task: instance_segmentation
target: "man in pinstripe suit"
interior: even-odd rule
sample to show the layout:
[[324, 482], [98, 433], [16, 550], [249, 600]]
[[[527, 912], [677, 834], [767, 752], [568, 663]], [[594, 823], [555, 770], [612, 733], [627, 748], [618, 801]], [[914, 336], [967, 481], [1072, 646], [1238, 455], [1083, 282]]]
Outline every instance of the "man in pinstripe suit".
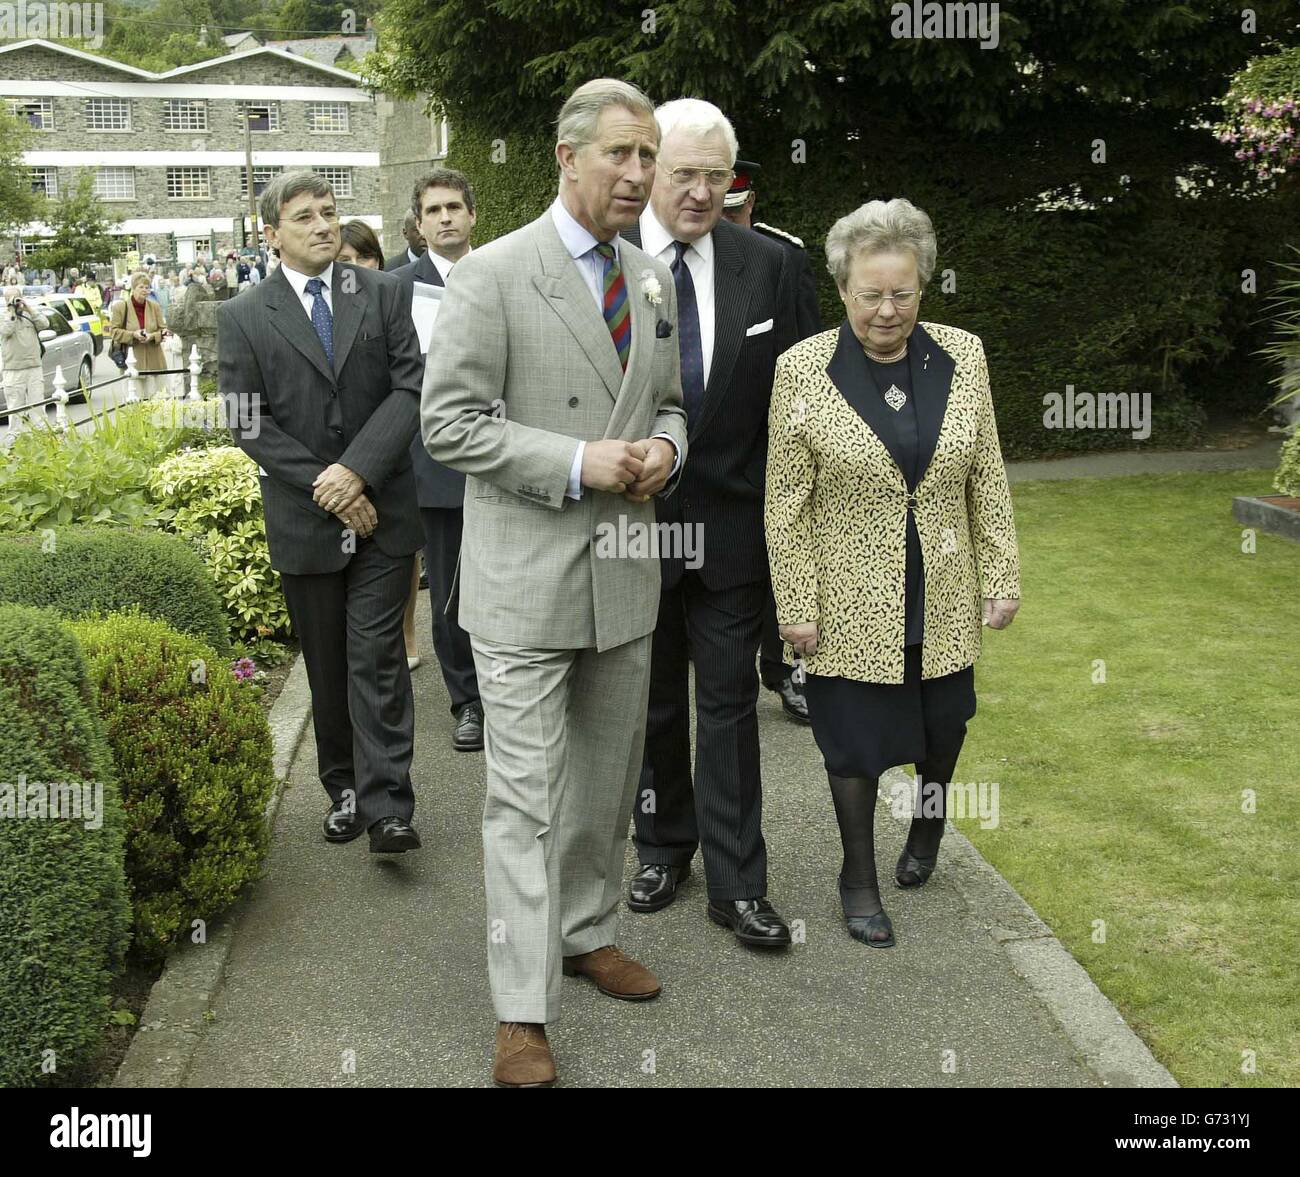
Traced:
[[[651, 200], [633, 237], [649, 254], [671, 265], [677, 291], [682, 380], [692, 458], [675, 496], [658, 503], [659, 521], [690, 533], [703, 560], [662, 559], [663, 587], [654, 644], [644, 765], [635, 813], [640, 871], [631, 882], [628, 902], [633, 911], [654, 912], [671, 903], [697, 849], [701, 847], [708, 892], [708, 916], [748, 945], [782, 948], [791, 942], [789, 927], [767, 899], [766, 851], [761, 828], [761, 789], [755, 661], [761, 635], [768, 577], [763, 511], [768, 407], [777, 356], [796, 341], [794, 281], [784, 251], [774, 243], [721, 219], [724, 198], [732, 180], [737, 148], [734, 129], [716, 105], [684, 98], [657, 108], [662, 153]], [[695, 670], [697, 746], [692, 782], [688, 674], [692, 662]]]
[[649, 99], [627, 83], [603, 78], [580, 87], [563, 105], [557, 128], [558, 199], [538, 220], [463, 257], [449, 277], [425, 374], [420, 426], [431, 457], [467, 474], [461, 565], [460, 622], [471, 637], [484, 711], [487, 790], [483, 824], [489, 975], [498, 1024], [494, 1081], [503, 1086], [544, 1086], [556, 1079], [544, 1025], [559, 1016], [561, 973], [589, 978], [608, 996], [639, 1002], [659, 995], [657, 978], [614, 946], [628, 823], [642, 755], [650, 650], [661, 581], [656, 559], [609, 546], [610, 536], [654, 531], [653, 497], [670, 486], [686, 457], [671, 279], [666, 268], [617, 236], [640, 215], [653, 181], [659, 139]]

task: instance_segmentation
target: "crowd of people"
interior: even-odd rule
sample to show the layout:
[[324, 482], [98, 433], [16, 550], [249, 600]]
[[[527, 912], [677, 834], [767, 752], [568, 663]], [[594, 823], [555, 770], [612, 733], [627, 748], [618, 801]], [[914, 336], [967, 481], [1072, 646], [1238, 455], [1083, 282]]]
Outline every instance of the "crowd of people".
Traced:
[[[438, 658], [455, 717], [453, 746], [487, 753], [483, 838], [488, 974], [498, 1027], [493, 1078], [502, 1087], [548, 1086], [557, 1076], [545, 1025], [559, 1017], [563, 976], [585, 977], [611, 998], [645, 1002], [662, 992], [656, 975], [616, 946], [618, 904], [651, 914], [675, 901], [701, 853], [709, 919], [746, 945], [778, 952], [792, 943], [790, 925], [770, 900], [756, 706], [765, 628], [775, 630], [824, 761], [843, 848], [837, 884], [847, 934], [871, 949], [896, 943], [876, 872], [874, 818], [881, 772], [915, 764], [917, 809], [892, 878], [899, 887], [922, 887], [936, 868], [948, 793], [975, 702], [973, 669], [984, 630], [1010, 625], [1020, 601], [1016, 532], [980, 339], [918, 316], [938, 251], [931, 219], [906, 199], [867, 201], [827, 227], [826, 254], [844, 317], [822, 331], [805, 255], [794, 240], [751, 224], [753, 173], [722, 110], [696, 98], [656, 105], [632, 84], [601, 78], [576, 89], [556, 120], [557, 199], [537, 220], [474, 250], [475, 190], [468, 176], [443, 167], [414, 186], [405, 255], [388, 263], [368, 228], [340, 223], [332, 187], [314, 172], [284, 173], [263, 192], [260, 212], [280, 269], [217, 312], [220, 391], [239, 402], [236, 442], [259, 464], [269, 546], [308, 671], [320, 778], [329, 798], [323, 836], [336, 845], [367, 835], [374, 854], [415, 851], [411, 615], [416, 551], [424, 550]], [[631, 822], [640, 866], [625, 887], [622, 866]], [[785, 685], [765, 655], [761, 682]]]

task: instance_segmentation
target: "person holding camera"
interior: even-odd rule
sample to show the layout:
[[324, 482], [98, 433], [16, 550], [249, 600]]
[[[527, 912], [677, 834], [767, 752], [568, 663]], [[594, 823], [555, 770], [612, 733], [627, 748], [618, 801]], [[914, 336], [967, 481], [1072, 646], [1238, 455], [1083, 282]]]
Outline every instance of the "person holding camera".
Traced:
[[6, 286], [3, 291], [4, 303], [0, 313], [0, 358], [3, 362], [3, 384], [5, 401], [13, 427], [22, 419], [25, 406], [38, 403], [45, 399], [42, 363], [43, 351], [38, 332], [49, 328], [48, 318], [37, 308], [23, 301], [18, 286]]

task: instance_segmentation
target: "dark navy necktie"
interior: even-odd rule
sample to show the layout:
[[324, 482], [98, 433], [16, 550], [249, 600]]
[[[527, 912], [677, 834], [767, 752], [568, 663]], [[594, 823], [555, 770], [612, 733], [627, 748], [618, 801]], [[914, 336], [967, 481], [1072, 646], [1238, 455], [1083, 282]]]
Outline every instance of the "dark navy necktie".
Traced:
[[334, 361], [332, 315], [323, 293], [325, 285], [321, 278], [314, 277], [309, 279], [305, 285], [306, 292], [313, 297], [311, 312], [312, 323], [332, 369]]
[[699, 318], [695, 290], [690, 270], [684, 259], [687, 244], [674, 240], [675, 258], [671, 266], [677, 294], [678, 330], [681, 361], [681, 377], [684, 405], [689, 420], [698, 410], [704, 395], [704, 375]]

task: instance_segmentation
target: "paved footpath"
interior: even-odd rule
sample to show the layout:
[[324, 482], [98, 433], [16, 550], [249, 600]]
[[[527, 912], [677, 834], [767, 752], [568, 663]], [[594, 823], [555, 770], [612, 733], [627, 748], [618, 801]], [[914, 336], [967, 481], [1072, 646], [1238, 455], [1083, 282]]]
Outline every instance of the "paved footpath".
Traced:
[[[665, 990], [658, 1001], [634, 1005], [605, 998], [583, 979], [565, 979], [564, 1017], [549, 1030], [563, 1086], [1077, 1086], [1173, 1084], [1046, 928], [959, 834], [948, 831], [938, 874], [919, 892], [884, 892], [899, 942], [893, 950], [867, 950], [844, 932], [834, 886], [840, 846], [821, 761], [809, 730], [785, 719], [773, 694], [763, 691], [759, 709], [771, 897], [789, 920], [802, 922], [804, 941], [780, 956], [745, 949], [704, 917], [705, 893], [698, 868], [674, 906], [649, 916], [623, 912], [619, 944], [657, 971]], [[435, 663], [428, 653], [413, 678], [417, 707], [416, 820], [426, 848], [392, 860], [370, 855], [366, 838], [344, 846], [325, 845], [319, 833], [325, 803], [309, 729], [292, 763], [264, 878], [236, 911], [223, 982], [185, 1032], [198, 1042], [184, 1075], [185, 1086], [482, 1086], [489, 1082], [495, 1027], [487, 988], [480, 830], [484, 785], [484, 756], [452, 751], [447, 698]], [[1222, 454], [1110, 455], [1010, 466], [1013, 480], [1274, 465], [1277, 443]], [[877, 823], [882, 879], [887, 880], [906, 833], [882, 802]], [[428, 646], [428, 596], [419, 613], [420, 634]]]

